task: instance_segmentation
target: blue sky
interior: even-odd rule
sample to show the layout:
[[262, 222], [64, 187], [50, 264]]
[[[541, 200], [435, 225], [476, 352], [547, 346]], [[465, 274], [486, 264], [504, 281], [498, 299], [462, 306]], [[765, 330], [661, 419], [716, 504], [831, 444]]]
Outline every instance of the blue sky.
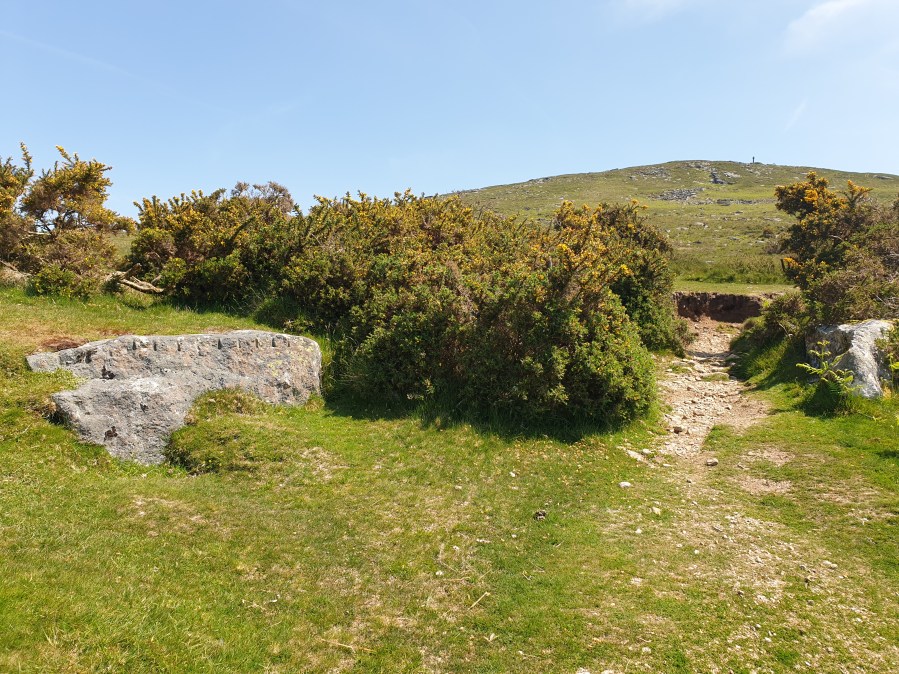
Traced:
[[358, 191], [387, 196], [404, 189], [430, 194], [558, 174], [600, 170], [680, 159], [727, 159], [899, 173], [899, 0], [609, 0], [397, 2], [258, 0], [254, 2], [94, 2], [0, 2], [0, 46], [4, 55], [4, 99], [0, 107], [0, 156], [15, 155], [24, 140], [42, 168], [55, 160], [55, 144], [113, 165], [110, 206], [133, 215], [132, 201], [154, 194], [164, 198], [183, 192], [274, 180], [286, 185], [302, 206], [316, 194], [331, 196]]

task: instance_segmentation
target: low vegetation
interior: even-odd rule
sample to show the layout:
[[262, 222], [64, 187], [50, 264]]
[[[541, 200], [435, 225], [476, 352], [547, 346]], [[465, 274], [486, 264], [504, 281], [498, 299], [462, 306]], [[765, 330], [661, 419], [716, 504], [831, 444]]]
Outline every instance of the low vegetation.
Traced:
[[[262, 407], [238, 394], [216, 393], [201, 399], [171, 446], [182, 462], [151, 468], [118, 462], [47, 419], [47, 394], [73, 384], [68, 375], [27, 373], [22, 355], [66, 340], [79, 342], [125, 332], [193, 332], [258, 325], [233, 315], [177, 309], [162, 301], [101, 296], [86, 302], [35, 296], [16, 289], [0, 289], [0, 554], [4, 560], [0, 590], [0, 671], [462, 671], [479, 672], [670, 671], [836, 671], [841, 668], [889, 671], [899, 664], [895, 631], [899, 497], [899, 438], [892, 401], [870, 407], [861, 415], [821, 417], [804, 413], [802, 380], [777, 349], [761, 353], [743, 365], [778, 411], [742, 436], [718, 428], [699, 457], [663, 457], [654, 466], [635, 461], [626, 451], [654, 447], [662, 430], [652, 422], [634, 422], [613, 433], [561, 428], [543, 437], [387, 414], [345, 402], [317, 400], [301, 409]], [[713, 470], [704, 466], [712, 451], [721, 463]]]
[[[8, 160], [0, 173], [0, 260], [30, 275], [29, 288], [0, 287], [0, 475], [0, 671], [242, 672], [247, 671], [670, 672], [891, 671], [899, 669], [899, 563], [899, 398], [867, 401], [822, 395], [802, 368], [804, 332], [823, 317], [841, 316], [860, 297], [881, 312], [893, 308], [895, 215], [858, 187], [836, 196], [815, 175], [777, 191], [777, 206], [797, 216], [796, 225], [769, 238], [792, 255], [787, 269], [799, 290], [777, 298], [734, 344], [740, 358], [734, 369], [773, 410], [744, 433], [716, 426], [699, 452], [663, 454], [663, 415], [654, 396], [656, 374], [693, 372], [693, 384], [727, 378], [664, 355], [683, 343], [671, 309], [671, 244], [636, 203], [554, 204], [544, 220], [530, 223], [474, 208], [461, 199], [416, 197], [320, 199], [307, 214], [296, 210], [287, 191], [275, 183], [143, 201], [132, 247], [82, 267], [59, 250], [103, 251], [122, 222], [102, 208], [106, 166], [63, 154], [64, 162], [35, 180], [26, 153], [23, 168]], [[190, 333], [264, 326], [310, 334], [321, 343], [330, 369], [325, 395], [300, 408], [271, 407], [235, 390], [203, 395], [167, 447], [165, 465], [149, 467], [117, 461], [55, 422], [50, 394], [76, 384], [68, 373], [28, 372], [24, 355], [126, 333]], [[78, 176], [91, 176], [91, 198], [34, 211], [28, 199]], [[883, 344], [899, 363], [899, 328]]]

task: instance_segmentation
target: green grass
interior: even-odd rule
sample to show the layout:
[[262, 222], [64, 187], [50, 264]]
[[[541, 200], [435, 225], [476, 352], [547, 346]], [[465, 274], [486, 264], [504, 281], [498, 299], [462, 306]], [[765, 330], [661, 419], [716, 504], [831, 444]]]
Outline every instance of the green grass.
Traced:
[[[71, 432], [43, 418], [49, 393], [74, 384], [69, 376], [27, 373], [20, 358], [49, 338], [90, 339], [121, 332], [186, 332], [256, 325], [243, 317], [179, 310], [164, 304], [129, 306], [109, 297], [87, 304], [30, 297], [17, 290], [1, 290], [0, 306], [0, 671], [244, 672], [249, 671], [475, 672], [782, 671], [797, 664], [807, 671], [896, 669], [897, 511], [899, 438], [890, 404], [869, 409], [881, 416], [824, 419], [803, 415], [790, 382], [771, 384], [767, 393], [779, 412], [743, 437], [718, 429], [709, 442], [722, 464], [711, 472], [700, 457], [639, 463], [625, 453], [651, 447], [660, 430], [652, 419], [612, 433], [588, 433], [570, 442], [540, 436], [516, 437], [462, 424], [449, 427], [412, 417], [392, 417], [317, 399], [301, 409], [261, 406], [229, 393], [206, 396], [172, 443], [184, 456], [220, 456], [214, 471], [196, 474], [177, 466], [144, 467], [112, 461], [102, 449], [77, 443]], [[745, 478], [791, 481], [789, 493], [755, 493], [746, 489]]]
[[675, 281], [674, 288], [677, 291], [700, 292], [713, 292], [735, 294], [752, 295], [780, 294], [790, 290], [794, 287], [785, 283], [773, 284], [729, 283], [719, 283], [707, 281], [691, 281], [679, 279]]
[[[874, 189], [873, 197], [882, 202], [892, 202], [899, 194], [899, 176], [867, 173], [854, 173], [824, 169], [729, 162], [679, 161], [653, 166], [633, 167], [597, 173], [576, 174], [541, 178], [522, 183], [482, 188], [459, 193], [468, 203], [512, 215], [521, 215], [538, 221], [547, 220], [562, 199], [591, 204], [635, 199], [648, 206], [647, 217], [670, 237], [675, 247], [673, 266], [679, 280], [721, 283], [780, 284], [784, 281], [780, 268], [778, 255], [768, 252], [773, 236], [789, 227], [790, 217], [774, 209], [774, 186], [803, 180], [808, 171], [813, 170], [828, 178], [835, 189], [845, 189], [847, 179]], [[665, 200], [658, 198], [667, 192], [685, 189], [698, 190], [689, 199]], [[712, 184], [710, 174], [713, 167], [728, 184]]]

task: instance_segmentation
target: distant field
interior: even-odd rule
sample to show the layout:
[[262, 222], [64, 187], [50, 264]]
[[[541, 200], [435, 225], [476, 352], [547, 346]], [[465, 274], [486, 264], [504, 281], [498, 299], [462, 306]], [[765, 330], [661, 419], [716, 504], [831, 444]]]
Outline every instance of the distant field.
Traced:
[[540, 178], [521, 183], [483, 188], [457, 193], [467, 202], [506, 214], [547, 220], [562, 199], [589, 204], [635, 199], [647, 206], [647, 217], [670, 236], [675, 246], [674, 266], [680, 281], [701, 281], [713, 283], [783, 284], [778, 254], [771, 252], [773, 237], [788, 227], [790, 218], [774, 208], [774, 189], [776, 185], [796, 182], [813, 170], [828, 178], [835, 189], [845, 189], [847, 179], [873, 189], [873, 198], [888, 203], [899, 196], [899, 176], [875, 173], [854, 173], [820, 168], [705, 161], [680, 161], [651, 166], [634, 167], [601, 172]]

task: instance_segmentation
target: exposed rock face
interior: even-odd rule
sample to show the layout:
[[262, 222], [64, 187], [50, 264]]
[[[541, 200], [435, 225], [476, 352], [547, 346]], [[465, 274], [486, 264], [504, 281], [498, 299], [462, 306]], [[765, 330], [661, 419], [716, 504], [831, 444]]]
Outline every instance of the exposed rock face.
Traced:
[[709, 292], [685, 292], [679, 291], [674, 293], [674, 297], [677, 307], [679, 316], [696, 320], [704, 315], [717, 321], [730, 322], [741, 322], [751, 317], [759, 316], [764, 302], [774, 295], [745, 295]]
[[858, 387], [858, 393], [867, 398], [877, 398], [883, 395], [881, 380], [890, 380], [890, 373], [887, 366], [885, 355], [875, 342], [884, 338], [892, 326], [892, 322], [881, 320], [868, 320], [859, 323], [820, 327], [806, 339], [807, 351], [819, 350], [818, 344], [823, 342], [831, 357], [837, 359], [836, 367], [852, 372], [854, 379], [853, 385]]
[[83, 440], [104, 445], [113, 456], [149, 464], [162, 462], [164, 448], [171, 433], [183, 425], [185, 417], [195, 399], [204, 392], [228, 388], [240, 388], [270, 403], [304, 404], [311, 393], [320, 391], [321, 355], [318, 343], [306, 338], [262, 331], [244, 330], [218, 335], [207, 334], [176, 336], [127, 336], [95, 342], [53, 353], [38, 353], [27, 358], [31, 370], [47, 372], [63, 368], [86, 380], [78, 389], [52, 395], [59, 413]]

